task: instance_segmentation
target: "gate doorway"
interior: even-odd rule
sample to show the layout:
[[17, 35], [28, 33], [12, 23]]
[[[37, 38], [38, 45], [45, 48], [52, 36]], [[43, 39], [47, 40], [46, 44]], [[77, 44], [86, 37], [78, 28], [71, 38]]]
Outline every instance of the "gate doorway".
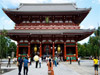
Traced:
[[42, 47], [42, 53], [43, 57], [50, 56], [52, 56], [52, 51], [51, 47], [52, 49], [52, 44], [43, 44]]

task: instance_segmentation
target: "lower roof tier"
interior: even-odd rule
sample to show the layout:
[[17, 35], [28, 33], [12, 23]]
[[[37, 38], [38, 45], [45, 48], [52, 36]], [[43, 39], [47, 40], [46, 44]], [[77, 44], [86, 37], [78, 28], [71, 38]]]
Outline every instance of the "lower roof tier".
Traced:
[[[39, 39], [37, 40], [49, 39], [54, 40], [58, 39], [62, 40], [60, 39], [64, 40], [68, 40], [69, 38], [69, 40], [74, 39], [75, 41], [79, 41], [82, 40], [87, 37], [93, 33], [95, 29], [90, 29], [92, 30], [88, 29], [72, 29], [74, 30], [70, 29], [61, 29], [57, 30], [53, 29], [50, 30], [46, 29], [42, 30], [44, 29], [40, 30], [7, 30], [8, 32], [8, 36], [12, 39], [18, 41], [18, 40], [22, 40], [22, 39], [26, 40]], [[1, 29], [0, 31], [1, 33]]]

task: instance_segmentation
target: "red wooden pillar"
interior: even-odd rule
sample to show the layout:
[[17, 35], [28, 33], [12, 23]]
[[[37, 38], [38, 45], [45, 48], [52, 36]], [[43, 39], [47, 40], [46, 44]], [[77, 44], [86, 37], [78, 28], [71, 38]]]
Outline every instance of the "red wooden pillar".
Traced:
[[40, 58], [42, 55], [42, 43], [40, 41]]
[[76, 45], [76, 59], [78, 59], [78, 51], [77, 42]]
[[28, 55], [30, 58], [30, 41], [28, 44]]
[[64, 58], [66, 61], [66, 42], [64, 42]]
[[52, 55], [54, 58], [55, 54], [55, 43], [53, 41], [53, 50]]
[[18, 60], [19, 52], [19, 42], [17, 45], [17, 49], [16, 56]]

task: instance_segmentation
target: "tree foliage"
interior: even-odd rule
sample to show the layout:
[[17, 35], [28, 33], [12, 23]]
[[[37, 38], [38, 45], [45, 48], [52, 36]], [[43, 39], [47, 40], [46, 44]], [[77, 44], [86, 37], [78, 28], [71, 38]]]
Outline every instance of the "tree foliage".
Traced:
[[100, 28], [99, 26], [97, 30], [95, 30], [94, 35], [96, 36], [91, 36], [89, 39], [88, 43], [85, 43], [81, 45], [82, 44], [78, 44], [78, 52], [79, 56], [83, 57], [86, 56], [99, 56], [100, 54], [100, 46], [99, 48], [100, 44]]
[[8, 52], [7, 51], [8, 55], [11, 55], [13, 51], [15, 54], [14, 55], [15, 57], [17, 47], [15, 43], [13, 42], [11, 42], [9, 43]]
[[0, 58], [6, 58], [8, 54], [11, 56], [11, 52], [10, 54], [11, 50], [10, 52], [11, 48], [13, 48], [14, 52], [17, 52], [15, 51], [16, 49], [16, 45], [13, 43], [11, 41], [9, 37], [7, 37], [7, 32], [8, 31], [4, 30], [1, 32], [0, 39]]

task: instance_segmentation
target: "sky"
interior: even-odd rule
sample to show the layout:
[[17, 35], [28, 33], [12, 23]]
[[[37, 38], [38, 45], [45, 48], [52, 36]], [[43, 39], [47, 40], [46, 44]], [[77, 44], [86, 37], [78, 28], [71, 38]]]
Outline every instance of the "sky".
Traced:
[[[7, 9], [8, 8], [13, 9], [18, 7], [20, 3], [76, 3], [77, 7], [80, 8], [92, 8], [90, 12], [87, 16], [82, 22], [80, 25], [80, 28], [83, 29], [93, 29], [93, 28], [97, 29], [97, 28], [100, 24], [100, 0], [0, 0], [0, 30], [3, 29], [9, 30], [14, 29], [15, 24], [2, 10], [2, 8], [6, 8]], [[82, 44], [84, 43], [87, 43], [89, 39], [89, 37], [87, 37], [87, 38], [81, 41], [78, 42]], [[93, 36], [92, 34], [91, 36]]]

